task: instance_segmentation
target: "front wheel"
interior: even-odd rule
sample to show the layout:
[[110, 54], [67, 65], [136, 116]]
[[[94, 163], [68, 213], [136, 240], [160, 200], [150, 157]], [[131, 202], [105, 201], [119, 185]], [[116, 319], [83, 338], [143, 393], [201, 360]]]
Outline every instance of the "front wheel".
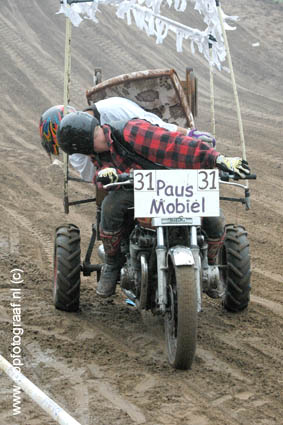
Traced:
[[168, 308], [165, 317], [165, 334], [168, 354], [168, 358], [170, 365], [177, 369], [181, 369], [185, 370], [190, 368], [193, 362], [195, 356], [197, 335], [197, 284], [195, 276], [195, 271], [193, 266], [173, 266], [172, 263], [169, 267], [168, 278]]
[[239, 312], [247, 307], [250, 299], [250, 294], [251, 286], [250, 282], [251, 272], [249, 248], [249, 243], [245, 229], [241, 226], [231, 225], [227, 225], [225, 239], [219, 255], [219, 262], [222, 267], [220, 269], [220, 277], [222, 281], [224, 289], [223, 302], [224, 307], [229, 311], [234, 312]]
[[72, 224], [67, 224], [61, 226], [56, 229], [54, 247], [54, 275], [53, 298], [54, 304], [56, 308], [65, 311], [74, 312], [79, 309], [80, 291], [80, 273], [81, 269], [80, 260], [80, 232], [78, 227]]

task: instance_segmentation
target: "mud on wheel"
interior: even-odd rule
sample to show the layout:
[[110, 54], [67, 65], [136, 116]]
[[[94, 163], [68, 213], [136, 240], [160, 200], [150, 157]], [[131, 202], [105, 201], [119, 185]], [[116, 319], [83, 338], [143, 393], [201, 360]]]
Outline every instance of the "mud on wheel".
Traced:
[[250, 292], [251, 288], [250, 281], [251, 274], [250, 265], [249, 242], [247, 237], [247, 233], [244, 227], [233, 225], [227, 225], [225, 239], [219, 255], [219, 264], [225, 267], [220, 268], [220, 276], [224, 286], [223, 305], [228, 311], [235, 312], [241, 311], [247, 307], [250, 299]]
[[168, 274], [168, 308], [165, 317], [165, 335], [167, 347], [168, 357], [170, 365], [177, 369], [181, 369], [185, 370], [190, 368], [194, 360], [196, 348], [197, 330], [197, 293], [194, 267], [190, 266], [179, 266], [177, 267], [170, 264]]
[[71, 312], [77, 311], [79, 307], [80, 291], [80, 273], [81, 269], [80, 260], [80, 231], [78, 227], [72, 224], [67, 224], [58, 227], [55, 234], [54, 251], [54, 274], [53, 299], [55, 307], [58, 309]]

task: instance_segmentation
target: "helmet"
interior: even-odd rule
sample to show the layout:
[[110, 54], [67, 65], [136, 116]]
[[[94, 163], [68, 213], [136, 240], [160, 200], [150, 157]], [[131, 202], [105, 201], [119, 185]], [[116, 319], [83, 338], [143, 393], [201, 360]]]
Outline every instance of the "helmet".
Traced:
[[97, 119], [86, 112], [75, 112], [67, 115], [63, 118], [58, 129], [57, 136], [59, 145], [62, 150], [68, 154], [79, 153], [87, 155], [94, 154], [93, 139], [93, 135], [95, 127], [99, 125], [99, 121]]
[[[50, 108], [43, 113], [40, 118], [39, 129], [40, 134], [41, 138], [41, 143], [44, 148], [48, 154], [59, 155], [59, 149], [57, 139], [57, 130], [61, 120], [62, 120], [64, 113], [64, 105], [58, 105]], [[76, 112], [75, 108], [68, 105], [67, 108], [68, 113], [71, 112]]]

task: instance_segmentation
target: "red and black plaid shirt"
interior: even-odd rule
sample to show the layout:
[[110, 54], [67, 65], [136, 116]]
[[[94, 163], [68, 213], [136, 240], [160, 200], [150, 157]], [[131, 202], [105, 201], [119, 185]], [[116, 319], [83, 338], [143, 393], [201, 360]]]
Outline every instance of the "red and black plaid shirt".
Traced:
[[[178, 132], [171, 132], [158, 126], [153, 125], [147, 121], [139, 119], [129, 120], [123, 130], [124, 140], [132, 146], [136, 152], [152, 162], [160, 164], [173, 169], [210, 169], [215, 167], [216, 159], [219, 154], [206, 143], [184, 135]], [[129, 167], [129, 161], [126, 162], [118, 153], [111, 137], [111, 128], [107, 125], [103, 125], [104, 134], [110, 151], [105, 156], [105, 161], [102, 159], [102, 167], [94, 158], [94, 163], [98, 170], [108, 167], [113, 167], [122, 172], [128, 172], [132, 169], [142, 169], [140, 165], [133, 161]]]

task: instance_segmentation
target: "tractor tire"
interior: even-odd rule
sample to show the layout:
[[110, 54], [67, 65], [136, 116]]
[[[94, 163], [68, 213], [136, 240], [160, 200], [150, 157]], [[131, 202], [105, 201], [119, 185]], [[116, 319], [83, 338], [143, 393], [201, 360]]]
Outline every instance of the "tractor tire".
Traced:
[[80, 252], [80, 231], [78, 227], [72, 224], [65, 224], [57, 228], [55, 233], [54, 252], [54, 270], [53, 301], [56, 308], [63, 311], [74, 312], [79, 309], [80, 293], [80, 275], [81, 269]]
[[249, 242], [247, 237], [247, 233], [244, 227], [230, 224], [226, 226], [226, 234], [224, 242], [219, 254], [219, 263], [222, 268], [220, 266], [220, 275], [224, 288], [224, 294], [222, 299], [224, 308], [229, 311], [234, 312], [238, 312], [244, 310], [248, 305], [250, 298], [251, 285], [250, 281], [251, 277], [251, 272], [249, 248]]

